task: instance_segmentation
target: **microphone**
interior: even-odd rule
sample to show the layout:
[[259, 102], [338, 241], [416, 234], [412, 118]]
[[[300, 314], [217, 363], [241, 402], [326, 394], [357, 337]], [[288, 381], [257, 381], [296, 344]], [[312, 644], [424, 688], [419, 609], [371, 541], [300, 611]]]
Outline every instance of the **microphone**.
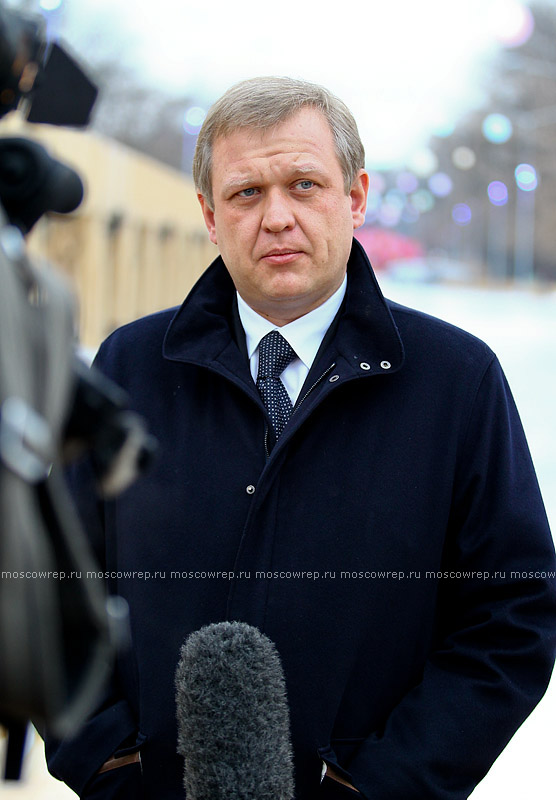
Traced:
[[175, 679], [178, 731], [178, 753], [184, 757], [184, 784], [187, 800], [291, 800], [294, 794], [293, 757], [290, 738], [289, 712], [283, 670], [275, 645], [255, 627], [239, 622], [221, 622], [204, 627], [190, 635], [182, 646]]

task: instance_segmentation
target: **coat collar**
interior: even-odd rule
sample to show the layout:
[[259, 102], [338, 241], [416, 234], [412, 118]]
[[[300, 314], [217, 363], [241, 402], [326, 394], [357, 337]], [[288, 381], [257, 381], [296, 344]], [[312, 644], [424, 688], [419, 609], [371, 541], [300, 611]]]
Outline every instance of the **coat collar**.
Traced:
[[[377, 283], [373, 270], [361, 245], [354, 239], [348, 265], [348, 284], [345, 298], [334, 325], [335, 331], [333, 344], [327, 336], [314, 365], [317, 369], [328, 360], [339, 358], [343, 363], [344, 378], [396, 372], [402, 367], [404, 356], [402, 342], [389, 308]], [[234, 336], [238, 324], [235, 312], [235, 288], [221, 257], [217, 257], [197, 282], [170, 323], [164, 340], [163, 354], [166, 359], [206, 366], [242, 378], [250, 377], [248, 366]], [[329, 352], [333, 346], [335, 353]]]

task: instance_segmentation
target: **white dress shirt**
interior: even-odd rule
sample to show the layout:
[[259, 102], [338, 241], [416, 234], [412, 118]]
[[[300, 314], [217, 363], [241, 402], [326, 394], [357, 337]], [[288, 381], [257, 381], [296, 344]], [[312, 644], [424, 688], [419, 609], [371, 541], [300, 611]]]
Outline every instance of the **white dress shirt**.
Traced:
[[252, 376], [255, 383], [258, 372], [259, 353], [258, 348], [260, 340], [272, 330], [278, 330], [298, 356], [282, 372], [281, 379], [294, 406], [296, 401], [324, 337], [343, 301], [347, 285], [346, 275], [339, 289], [321, 305], [312, 311], [281, 327], [277, 326], [257, 313], [237, 294], [239, 316], [246, 335], [246, 342]]

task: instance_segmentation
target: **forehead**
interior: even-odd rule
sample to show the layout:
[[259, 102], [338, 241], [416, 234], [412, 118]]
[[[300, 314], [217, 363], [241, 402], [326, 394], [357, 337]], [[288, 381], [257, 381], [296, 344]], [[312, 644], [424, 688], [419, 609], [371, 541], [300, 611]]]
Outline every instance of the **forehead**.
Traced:
[[328, 122], [321, 112], [307, 106], [272, 128], [262, 130], [254, 128], [240, 128], [218, 138], [214, 142], [212, 159], [213, 179], [224, 178], [255, 169], [282, 164], [287, 165], [315, 162], [317, 166], [341, 172], [341, 168], [336, 152], [333, 135]]

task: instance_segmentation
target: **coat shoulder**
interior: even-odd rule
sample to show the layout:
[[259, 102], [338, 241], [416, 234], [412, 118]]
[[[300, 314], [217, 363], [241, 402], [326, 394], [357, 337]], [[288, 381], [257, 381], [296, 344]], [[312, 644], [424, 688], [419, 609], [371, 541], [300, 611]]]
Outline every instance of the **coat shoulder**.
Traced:
[[407, 307], [390, 300], [386, 300], [403, 342], [406, 355], [419, 354], [421, 358], [428, 356], [435, 360], [441, 359], [444, 364], [450, 363], [456, 368], [465, 366], [486, 369], [496, 356], [489, 346], [481, 339], [456, 325], [413, 308]]
[[154, 338], [158, 338], [163, 339], [169, 325], [179, 308], [179, 305], [150, 314], [130, 322], [118, 328], [106, 338], [105, 343], [122, 343]]
[[109, 335], [100, 347], [94, 363], [103, 372], [121, 385], [141, 385], [142, 380], [150, 383], [159, 372], [164, 372], [163, 345], [166, 332], [178, 309], [170, 308], [138, 319], [122, 326]]
[[127, 355], [139, 348], [143, 356], [155, 350], [161, 353], [163, 340], [170, 323], [178, 310], [178, 306], [157, 312], [148, 315], [121, 326], [111, 333], [102, 344], [99, 353], [105, 356], [109, 353], [123, 352]]

